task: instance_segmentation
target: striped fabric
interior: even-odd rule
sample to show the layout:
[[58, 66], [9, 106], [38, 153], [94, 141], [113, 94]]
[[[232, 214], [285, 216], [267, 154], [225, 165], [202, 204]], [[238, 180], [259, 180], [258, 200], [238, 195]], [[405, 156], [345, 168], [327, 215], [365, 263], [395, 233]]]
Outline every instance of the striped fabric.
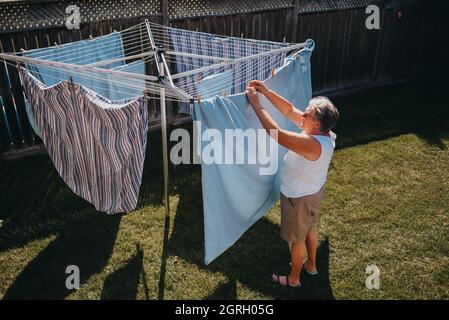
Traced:
[[[117, 32], [114, 32], [105, 36], [98, 37], [91, 40], [87, 40], [70, 43], [57, 47], [51, 47], [35, 49], [23, 52], [24, 57], [44, 59], [48, 61], [52, 61], [68, 63], [79, 65], [85, 65], [102, 61], [124, 58], [125, 54], [121, 34]], [[144, 81], [132, 80], [135, 86], [139, 85], [142, 89], [135, 89], [125, 86], [119, 85], [111, 81], [111, 75], [99, 73], [94, 77], [87, 75], [79, 74], [62, 69], [33, 64], [27, 64], [26, 67], [40, 81], [48, 86], [54, 85], [63, 80], [73, 79], [73, 81], [85, 87], [93, 90], [105, 97], [112, 100], [116, 100], [132, 98], [142, 95], [145, 86]], [[111, 69], [145, 75], [145, 63], [140, 60], [126, 64], [124, 60], [120, 60], [104, 66], [102, 68]], [[40, 137], [40, 133], [35, 124], [32, 107], [26, 102], [26, 109], [29, 121], [35, 133]]]
[[143, 96], [132, 99], [111, 101], [80, 85], [66, 81], [47, 87], [24, 68], [18, 68], [24, 80], [24, 89], [33, 109], [37, 127], [41, 133], [44, 144], [60, 176], [73, 192], [94, 205], [97, 210], [109, 213], [127, 212], [136, 208], [143, 169], [147, 138], [148, 120], [147, 107]]
[[[227, 38], [200, 32], [196, 32], [173, 28], [167, 28], [168, 32], [175, 51], [195, 54], [207, 56], [211, 56], [235, 59], [244, 57], [281, 48], [289, 45], [289, 43], [283, 43], [239, 38], [231, 37]], [[222, 67], [213, 69], [200, 73], [196, 73], [190, 76], [179, 78], [176, 84], [177, 86], [188, 93], [193, 97], [197, 97], [198, 84], [203, 78], [232, 69], [234, 73], [233, 89], [231, 94], [235, 94], [244, 92], [249, 81], [255, 79], [260, 80], [264, 80], [269, 77], [272, 68], [278, 68], [283, 65], [283, 61], [286, 56], [286, 52], [284, 52], [245, 61], [230, 67]], [[176, 56], [176, 71], [179, 73], [188, 71], [218, 63], [218, 61], [205, 58], [196, 58], [181, 56]], [[188, 103], [181, 103], [179, 111], [183, 113], [191, 113], [190, 108]], [[219, 85], [217, 89], [208, 93], [209, 96], [221, 95]]]

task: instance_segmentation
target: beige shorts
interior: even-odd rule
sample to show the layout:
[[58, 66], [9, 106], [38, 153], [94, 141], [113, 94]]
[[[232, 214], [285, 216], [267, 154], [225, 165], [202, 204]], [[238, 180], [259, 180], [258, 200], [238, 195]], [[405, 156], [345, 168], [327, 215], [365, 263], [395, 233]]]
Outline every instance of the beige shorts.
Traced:
[[299, 243], [305, 240], [308, 232], [313, 229], [318, 218], [318, 211], [321, 205], [324, 194], [324, 185], [318, 192], [314, 194], [296, 198], [289, 198], [281, 193], [281, 229], [280, 234], [283, 239], [291, 243]]

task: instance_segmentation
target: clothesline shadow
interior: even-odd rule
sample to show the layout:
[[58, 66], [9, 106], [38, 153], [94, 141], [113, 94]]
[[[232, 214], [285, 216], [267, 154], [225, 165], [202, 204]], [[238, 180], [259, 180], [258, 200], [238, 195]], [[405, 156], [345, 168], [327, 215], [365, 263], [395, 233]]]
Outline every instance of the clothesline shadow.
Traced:
[[[72, 264], [77, 265], [81, 272], [81, 284], [85, 283], [91, 275], [102, 271], [112, 253], [121, 219], [120, 215], [110, 216], [98, 214], [92, 206], [72, 193], [64, 184], [53, 167], [48, 155], [39, 155], [22, 159], [6, 165], [0, 162], [0, 219], [4, 220], [0, 233], [0, 252], [22, 247], [50, 237], [48, 243], [38, 244], [45, 247], [26, 266], [5, 293], [4, 299], [59, 299], [67, 297], [71, 292], [65, 288], [65, 268]], [[171, 194], [179, 196], [178, 211], [172, 213], [173, 232], [169, 240], [167, 232], [161, 269], [165, 270], [164, 264], [167, 257], [176, 255], [206, 270], [221, 272], [227, 276], [228, 281], [220, 286], [206, 298], [231, 299], [236, 298], [237, 282], [241, 283], [252, 290], [277, 298], [333, 299], [328, 277], [329, 243], [327, 239], [322, 240], [318, 254], [320, 273], [318, 278], [304, 277], [303, 288], [292, 293], [282, 288], [273, 288], [270, 277], [272, 272], [288, 272], [288, 247], [279, 237], [279, 227], [265, 218], [256, 223], [235, 245], [208, 266], [204, 266], [204, 240], [200, 166], [183, 165], [176, 167], [171, 166]], [[337, 147], [342, 148], [383, 139], [405, 133], [414, 133], [430, 145], [445, 149], [442, 139], [449, 136], [449, 109], [441, 107], [445, 91], [430, 89], [418, 82], [414, 84], [403, 84], [389, 88], [374, 89], [357, 97], [341, 97], [333, 100], [341, 111], [341, 120], [336, 130], [339, 137]], [[151, 204], [161, 206], [163, 197], [163, 182], [160, 137], [160, 133], [150, 133], [141, 191], [139, 199], [139, 207]], [[104, 285], [102, 297], [131, 297], [135, 296], [135, 280], [141, 264], [141, 254], [137, 248], [137, 253], [126, 266], [110, 275]], [[121, 291], [115, 285], [116, 280], [130, 276], [131, 285]], [[159, 284], [159, 296], [164, 297], [164, 271]], [[405, 91], [408, 97], [402, 100]]]
[[[121, 219], [121, 215], [108, 216], [104, 214], [99, 214], [90, 204], [76, 196], [64, 183], [57, 173], [47, 155], [40, 155], [22, 159], [15, 163], [9, 163], [4, 176], [7, 180], [1, 187], [2, 197], [1, 208], [4, 224], [0, 230], [0, 252], [31, 245], [32, 250], [27, 249], [25, 258], [30, 260], [14, 281], [7, 289], [4, 295], [3, 299], [63, 299], [73, 292], [67, 289], [65, 283], [68, 276], [66, 269], [70, 264], [78, 267], [80, 271], [80, 284], [85, 283], [91, 275], [101, 272], [107, 263], [112, 253]], [[36, 256], [32, 256], [30, 252], [37, 252]]]
[[143, 265], [143, 260], [144, 254], [140, 244], [136, 244], [136, 253], [133, 258], [129, 260], [126, 264], [109, 275], [105, 280], [101, 296], [101, 299], [125, 300], [133, 300], [137, 298], [138, 285], [140, 280], [142, 280], [144, 287], [144, 291], [146, 300], [149, 300], [149, 290], [146, 283], [146, 277]]
[[[144, 167], [142, 175], [142, 180], [139, 195], [138, 207], [144, 207], [150, 205], [159, 206], [163, 206], [163, 197], [164, 187], [163, 172], [161, 132], [159, 131], [155, 131], [148, 134], [147, 148], [145, 158]], [[170, 161], [169, 166], [170, 170], [174, 170]]]
[[449, 110], [444, 104], [446, 99], [445, 94], [449, 88], [447, 88], [447, 81], [442, 81], [438, 78], [434, 78], [397, 84], [385, 87], [364, 90], [356, 94], [336, 97], [332, 99], [340, 112], [340, 119], [335, 130], [338, 136], [337, 143], [337, 149], [345, 148], [410, 133], [415, 134], [427, 144], [443, 150], [447, 148], [442, 139], [449, 137]]

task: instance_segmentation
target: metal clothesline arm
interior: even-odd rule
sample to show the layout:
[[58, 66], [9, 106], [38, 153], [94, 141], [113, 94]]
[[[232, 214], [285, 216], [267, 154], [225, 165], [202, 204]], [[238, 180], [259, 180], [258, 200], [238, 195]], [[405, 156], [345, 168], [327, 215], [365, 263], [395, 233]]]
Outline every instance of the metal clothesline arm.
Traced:
[[0, 58], [6, 60], [24, 63], [34, 64], [52, 67], [56, 68], [60, 68], [77, 71], [86, 71], [98, 73], [109, 74], [119, 76], [127, 77], [135, 79], [153, 81], [151, 82], [156, 82], [160, 79], [157, 77], [121, 71], [110, 69], [106, 69], [93, 67], [85, 65], [77, 65], [73, 64], [54, 61], [51, 61], [34, 58], [17, 56], [18, 55], [11, 55], [0, 53]]
[[221, 57], [213, 56], [207, 56], [190, 53], [174, 51], [167, 50], [166, 53], [170, 55], [173, 55], [185, 57], [189, 57], [203, 59], [211, 60], [224, 61], [233, 61], [233, 59]]
[[[148, 19], [145, 19], [145, 23], [147, 31], [149, 38], [153, 51], [154, 52], [158, 51], [157, 50], [154, 40], [151, 30], [150, 24]], [[162, 76], [161, 75], [161, 71], [160, 66], [158, 62], [157, 56], [155, 54], [156, 66], [158, 71], [158, 75]]]

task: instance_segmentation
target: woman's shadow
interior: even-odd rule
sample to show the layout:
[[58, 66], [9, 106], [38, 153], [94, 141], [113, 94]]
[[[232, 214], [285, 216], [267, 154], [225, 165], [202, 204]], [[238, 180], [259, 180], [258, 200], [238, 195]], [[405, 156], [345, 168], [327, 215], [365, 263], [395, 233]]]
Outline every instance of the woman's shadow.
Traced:
[[[225, 274], [229, 278], [227, 282], [221, 285], [205, 299], [237, 299], [237, 281], [255, 292], [278, 299], [334, 299], [329, 280], [329, 240], [325, 239], [320, 243], [317, 256], [320, 274], [314, 277], [301, 273], [303, 286], [299, 289], [294, 289], [279, 287], [275, 288], [271, 278], [273, 271], [288, 275], [290, 258], [288, 244], [279, 237], [279, 226], [275, 224], [265, 217], [260, 220], [254, 225], [230, 248], [207, 266], [204, 265], [204, 237], [202, 197], [202, 192], [189, 192], [193, 190], [201, 190], [200, 169], [199, 165], [181, 168], [177, 168], [173, 186], [174, 192], [180, 195], [171, 235], [164, 248], [163, 263], [168, 256], [177, 256], [206, 270]], [[159, 298], [163, 298], [164, 283], [162, 275], [159, 285]]]

